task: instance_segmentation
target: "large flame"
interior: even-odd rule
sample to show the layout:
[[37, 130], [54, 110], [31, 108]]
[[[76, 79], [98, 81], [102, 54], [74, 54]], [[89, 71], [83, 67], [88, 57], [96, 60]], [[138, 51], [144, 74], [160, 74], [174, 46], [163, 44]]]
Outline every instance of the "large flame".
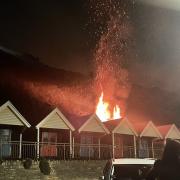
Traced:
[[103, 121], [105, 121], [109, 119], [110, 119], [111, 115], [110, 111], [108, 110], [109, 104], [108, 103], [103, 101], [103, 92], [102, 92], [100, 97], [99, 100], [98, 105], [97, 103], [96, 113], [99, 118]]
[[99, 117], [101, 121], [106, 121], [112, 119], [117, 119], [121, 118], [120, 112], [120, 108], [117, 104], [113, 109], [113, 116], [111, 116], [111, 113], [109, 109], [109, 103], [103, 101], [103, 92], [102, 92], [100, 97], [99, 100], [99, 101], [96, 108], [96, 113], [98, 117]]

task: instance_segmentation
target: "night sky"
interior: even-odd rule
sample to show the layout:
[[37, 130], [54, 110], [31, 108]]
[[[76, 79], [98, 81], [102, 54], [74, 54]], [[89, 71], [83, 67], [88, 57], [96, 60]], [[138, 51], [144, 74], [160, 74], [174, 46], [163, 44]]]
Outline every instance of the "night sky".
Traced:
[[0, 41], [1, 45], [17, 50], [17, 51], [30, 53], [35, 56], [39, 57], [41, 61], [49, 65], [61, 68], [64, 68], [77, 71], [81, 71], [81, 67], [85, 67], [89, 56], [90, 43], [88, 35], [89, 33], [85, 28], [88, 20], [88, 16], [86, 6], [86, 4], [79, 0], [75, 1], [68, 0], [62, 1], [55, 0], [51, 1], [41, 0], [38, 1], [34, 0], [26, 1], [20, 0], [15, 1], [5, 1], [1, 3], [0, 10], [1, 25], [0, 34]]
[[[62, 68], [73, 71], [79, 71], [85, 73], [90, 72], [92, 67], [92, 59], [97, 39], [93, 38], [93, 34], [96, 30], [94, 25], [89, 23], [89, 12], [88, 1], [80, 0], [73, 1], [69, 0], [30, 0], [26, 1], [22, 0], [11, 1], [7, 0], [2, 2], [0, 8], [0, 19], [1, 23], [0, 34], [0, 45], [22, 52], [29, 53], [39, 58], [43, 63], [59, 68]], [[133, 63], [132, 61], [130, 70], [133, 75], [134, 81], [147, 86], [159, 86], [169, 91], [179, 92], [180, 86], [178, 82], [178, 78], [180, 74], [179, 55], [180, 57], [180, 30], [180, 19], [179, 3], [174, 4], [169, 1], [164, 1], [158, 0], [159, 4], [147, 3], [151, 1], [143, 0], [135, 1], [133, 12], [132, 10], [130, 18], [133, 29], [133, 34], [136, 46], [134, 47], [136, 59]], [[124, 0], [125, 4], [129, 1]]]

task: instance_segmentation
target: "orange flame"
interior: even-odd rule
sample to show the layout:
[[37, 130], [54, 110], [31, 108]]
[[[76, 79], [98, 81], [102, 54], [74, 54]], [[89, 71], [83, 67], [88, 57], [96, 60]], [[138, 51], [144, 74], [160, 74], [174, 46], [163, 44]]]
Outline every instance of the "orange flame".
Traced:
[[108, 111], [109, 104], [107, 102], [103, 102], [103, 92], [102, 92], [100, 97], [99, 100], [99, 101], [96, 108], [96, 113], [99, 118], [103, 121], [107, 121], [111, 116], [109, 109]]
[[113, 107], [113, 119], [120, 119], [121, 118], [120, 111], [120, 107], [118, 105], [115, 105], [114, 109]]
[[109, 110], [109, 103], [103, 101], [103, 92], [102, 92], [100, 97], [99, 100], [99, 101], [96, 108], [96, 114], [100, 119], [102, 121], [106, 121], [112, 119], [117, 119], [121, 118], [120, 112], [120, 108], [117, 104], [113, 109], [113, 117], [111, 116], [111, 112]]

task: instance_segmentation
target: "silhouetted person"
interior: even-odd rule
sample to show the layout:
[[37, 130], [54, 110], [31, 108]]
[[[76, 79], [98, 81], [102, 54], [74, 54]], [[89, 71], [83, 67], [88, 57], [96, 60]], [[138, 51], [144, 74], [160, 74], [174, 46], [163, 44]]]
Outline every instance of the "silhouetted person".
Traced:
[[161, 160], [157, 160], [154, 165], [154, 166], [147, 176], [146, 180], [180, 180], [180, 164], [179, 160], [180, 154], [180, 143], [176, 141], [170, 140], [168, 140], [165, 147], [162, 158]]

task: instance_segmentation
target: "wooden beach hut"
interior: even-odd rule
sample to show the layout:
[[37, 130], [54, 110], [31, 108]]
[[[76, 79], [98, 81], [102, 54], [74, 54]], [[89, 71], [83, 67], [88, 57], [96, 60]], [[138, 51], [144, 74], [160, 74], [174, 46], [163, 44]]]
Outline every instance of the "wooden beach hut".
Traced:
[[86, 115], [88, 116], [77, 117], [72, 119], [72, 123], [76, 129], [76, 131], [73, 138], [73, 147], [74, 157], [77, 158], [77, 157], [82, 158], [93, 159], [98, 159], [102, 158], [103, 152], [104, 154], [104, 150], [105, 146], [103, 149], [101, 142], [101, 138], [106, 135], [110, 133], [108, 129], [106, 127], [101, 121], [96, 114]]
[[137, 146], [138, 157], [140, 158], [144, 158], [155, 157], [154, 150], [154, 141], [158, 139], [162, 139], [162, 136], [157, 127], [156, 127], [152, 121], [147, 121], [149, 122], [137, 123], [133, 123], [133, 125], [137, 133], [138, 133]]
[[37, 145], [38, 143], [37, 150], [37, 157], [49, 157], [62, 159], [69, 158], [72, 154], [72, 133], [75, 129], [71, 123], [69, 121], [58, 108], [55, 108], [51, 113], [46, 116], [43, 120], [36, 125], [37, 133]]
[[8, 101], [1, 106], [0, 107], [0, 150], [0, 154], [1, 158], [11, 158], [15, 159], [23, 157], [22, 156], [22, 135], [26, 128], [30, 128], [31, 126], [27, 121], [20, 113], [10, 101]]
[[111, 137], [110, 135], [108, 138], [103, 139], [109, 143], [112, 144], [112, 153], [114, 158], [129, 157], [136, 157], [136, 136], [138, 136], [138, 135], [132, 124], [131, 124], [127, 118], [120, 118], [122, 119], [111, 120], [104, 122], [105, 126], [108, 128], [111, 133]]

